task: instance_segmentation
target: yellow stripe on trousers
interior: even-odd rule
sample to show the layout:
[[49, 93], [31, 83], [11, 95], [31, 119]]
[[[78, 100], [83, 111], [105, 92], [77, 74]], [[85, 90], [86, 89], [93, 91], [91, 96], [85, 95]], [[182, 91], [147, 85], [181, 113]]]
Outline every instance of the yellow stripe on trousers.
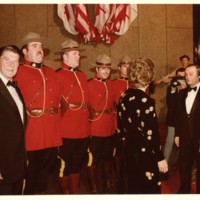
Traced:
[[60, 158], [61, 165], [59, 171], [59, 177], [63, 177], [65, 166], [65, 162], [62, 158], [58, 156], [59, 160]]
[[91, 167], [91, 166], [93, 162], [93, 157], [92, 153], [89, 148], [87, 149], [88, 155], [89, 157], [87, 166], [90, 167]]

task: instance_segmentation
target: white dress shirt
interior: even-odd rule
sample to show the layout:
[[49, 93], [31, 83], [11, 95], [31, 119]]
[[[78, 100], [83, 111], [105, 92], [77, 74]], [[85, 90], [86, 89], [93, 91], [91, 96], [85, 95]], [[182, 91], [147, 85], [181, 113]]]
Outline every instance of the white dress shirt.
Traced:
[[189, 92], [188, 93], [187, 97], [185, 101], [186, 105], [186, 110], [188, 114], [190, 114], [193, 104], [199, 89], [200, 85], [200, 83], [199, 83], [194, 87], [198, 86], [197, 87], [196, 91], [192, 90]]

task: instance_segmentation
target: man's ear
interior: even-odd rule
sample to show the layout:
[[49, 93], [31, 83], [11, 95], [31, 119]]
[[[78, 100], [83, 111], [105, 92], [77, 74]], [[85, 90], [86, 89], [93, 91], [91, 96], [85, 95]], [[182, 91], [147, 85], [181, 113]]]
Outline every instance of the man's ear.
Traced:
[[96, 67], [96, 71], [97, 73], [99, 69], [97, 68], [99, 67]]
[[64, 53], [63, 52], [62, 57], [63, 61], [66, 61], [68, 58], [68, 54]]
[[23, 48], [22, 51], [23, 54], [26, 55], [28, 50], [25, 48]]

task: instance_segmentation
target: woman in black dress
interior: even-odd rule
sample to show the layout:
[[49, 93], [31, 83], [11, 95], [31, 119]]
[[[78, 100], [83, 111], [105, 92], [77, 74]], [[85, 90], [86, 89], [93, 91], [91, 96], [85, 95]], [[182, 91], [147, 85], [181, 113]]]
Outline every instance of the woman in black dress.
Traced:
[[128, 74], [129, 80], [133, 83], [134, 87], [127, 90], [121, 98], [118, 107], [118, 132], [124, 142], [122, 165], [122, 178], [124, 185], [124, 193], [129, 194], [157, 194], [161, 192], [161, 185], [160, 172], [163, 173], [167, 172], [168, 168], [166, 161], [161, 150], [158, 128], [156, 111], [155, 110], [154, 100], [149, 97], [145, 92], [145, 91], [149, 84], [153, 80], [154, 72], [154, 65], [151, 60], [142, 58], [133, 61], [132, 65], [129, 67]]

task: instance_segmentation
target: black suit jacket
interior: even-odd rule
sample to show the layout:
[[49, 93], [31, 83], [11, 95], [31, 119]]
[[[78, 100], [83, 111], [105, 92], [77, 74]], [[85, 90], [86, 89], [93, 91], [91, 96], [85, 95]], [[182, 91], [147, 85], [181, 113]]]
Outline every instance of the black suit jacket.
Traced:
[[[25, 141], [25, 126], [26, 122], [25, 123], [23, 124], [16, 104], [12, 97], [7, 88], [0, 78], [0, 172], [3, 180], [9, 183], [13, 183], [23, 178], [25, 170], [26, 164]], [[17, 88], [17, 91], [24, 105], [22, 97]], [[25, 107], [24, 108], [24, 116], [25, 122], [26, 120]]]
[[176, 120], [175, 135], [180, 137], [180, 147], [183, 148], [189, 146], [196, 146], [197, 148], [197, 150], [200, 146], [200, 88], [198, 91], [193, 104], [191, 110], [190, 114], [187, 114], [186, 107], [186, 103], [185, 103], [187, 95], [187, 88], [180, 90], [178, 98], [177, 110], [176, 114]]

